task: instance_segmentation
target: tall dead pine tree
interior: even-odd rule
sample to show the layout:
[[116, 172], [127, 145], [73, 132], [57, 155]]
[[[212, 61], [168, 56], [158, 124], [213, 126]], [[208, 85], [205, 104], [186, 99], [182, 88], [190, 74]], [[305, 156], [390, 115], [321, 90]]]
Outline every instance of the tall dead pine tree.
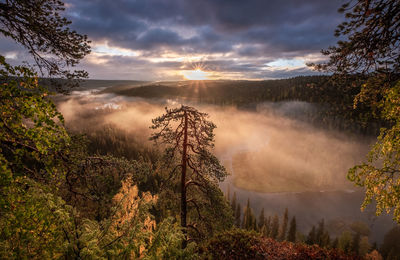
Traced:
[[197, 231], [196, 227], [196, 223], [188, 223], [188, 203], [192, 204], [200, 216], [201, 212], [195, 198], [187, 198], [188, 190], [191, 186], [197, 186], [200, 191], [207, 195], [209, 183], [216, 183], [223, 180], [227, 174], [225, 168], [220, 164], [218, 160], [209, 150], [214, 147], [214, 136], [213, 131], [216, 126], [212, 122], [207, 120], [208, 115], [199, 111], [192, 107], [182, 105], [180, 108], [171, 109], [167, 109], [165, 114], [152, 120], [153, 125], [150, 127], [158, 132], [153, 133], [150, 139], [158, 143], [166, 144], [166, 153], [167, 159], [171, 162], [177, 162], [171, 174], [178, 174], [177, 171], [180, 167], [180, 187], [181, 199], [180, 216], [182, 231], [185, 237], [181, 247], [185, 248], [187, 244], [187, 229], [191, 228]]

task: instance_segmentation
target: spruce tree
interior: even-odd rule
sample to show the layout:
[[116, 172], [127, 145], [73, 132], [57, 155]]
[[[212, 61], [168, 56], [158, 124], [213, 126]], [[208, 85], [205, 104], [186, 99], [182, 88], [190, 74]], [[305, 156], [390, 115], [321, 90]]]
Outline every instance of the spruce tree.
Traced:
[[246, 208], [245, 208], [242, 225], [242, 228], [249, 230], [255, 230], [255, 217], [252, 211], [250, 204], [250, 200], [248, 199]]
[[271, 232], [271, 223], [272, 221], [271, 216], [268, 216], [265, 221], [265, 225], [264, 223], [265, 229], [265, 234], [266, 236], [270, 236]]
[[265, 223], [264, 209], [263, 207], [259, 216], [259, 219], [258, 224], [259, 230], [261, 230]]
[[289, 230], [287, 238], [287, 240], [291, 242], [295, 242], [296, 238], [296, 233], [297, 229], [296, 224], [296, 220], [295, 216], [293, 216], [291, 221], [290, 224]]
[[288, 210], [286, 207], [285, 212], [283, 218], [283, 220], [279, 235], [278, 240], [281, 241], [285, 240], [286, 236], [287, 227], [288, 223]]
[[316, 231], [316, 238], [315, 243], [319, 245], [320, 246], [325, 246], [323, 245], [324, 243], [324, 238], [325, 230], [324, 223], [324, 219], [323, 219], [319, 222], [318, 227]]
[[272, 221], [270, 236], [271, 238], [276, 239], [278, 235], [279, 229], [279, 219], [277, 215], [275, 214]]
[[235, 223], [236, 227], [240, 228], [241, 212], [241, 206], [239, 202], [237, 205], [235, 216]]
[[306, 242], [307, 244], [312, 245], [316, 243], [316, 230], [315, 226], [313, 226], [307, 237]]

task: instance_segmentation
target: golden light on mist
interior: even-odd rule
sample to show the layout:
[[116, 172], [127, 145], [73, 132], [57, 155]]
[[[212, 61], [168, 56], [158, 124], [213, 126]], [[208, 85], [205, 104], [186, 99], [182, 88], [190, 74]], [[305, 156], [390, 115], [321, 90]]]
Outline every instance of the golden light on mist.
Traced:
[[183, 76], [188, 80], [204, 80], [209, 79], [209, 73], [201, 70], [202, 69], [198, 68], [194, 70], [187, 70], [182, 72]]

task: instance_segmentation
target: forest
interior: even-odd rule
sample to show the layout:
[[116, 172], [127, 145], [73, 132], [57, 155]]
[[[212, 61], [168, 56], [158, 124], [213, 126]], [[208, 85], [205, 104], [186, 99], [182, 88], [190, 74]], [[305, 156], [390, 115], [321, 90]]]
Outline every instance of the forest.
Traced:
[[[400, 107], [399, 34], [400, 4], [394, 0], [374, 1], [357, 1], [351, 5], [345, 3], [339, 11], [347, 13], [349, 21], [339, 25], [336, 34], [349, 37], [322, 53], [330, 58], [326, 62], [308, 66], [327, 74], [319, 76], [301, 76], [275, 80], [253, 80], [119, 81], [87, 80], [87, 72], [79, 69], [72, 71], [91, 50], [89, 38], [69, 28], [71, 23], [63, 14], [68, 5], [58, 0], [30, 1], [0, 1], [0, 33], [28, 51], [33, 65], [11, 63], [6, 55], [0, 54], [0, 259], [400, 259]], [[375, 141], [362, 163], [347, 158], [351, 164], [343, 190], [355, 185], [364, 198], [357, 207], [373, 211], [376, 216], [388, 214], [391, 218], [381, 241], [374, 241], [371, 224], [359, 219], [314, 219], [311, 225], [305, 225], [307, 214], [296, 215], [289, 206], [277, 213], [249, 197], [240, 197], [232, 172], [238, 175], [240, 168], [246, 174], [245, 160], [253, 151], [243, 149], [231, 156], [230, 166], [221, 157], [221, 137], [232, 133], [218, 131], [219, 124], [228, 112], [235, 117], [274, 124], [278, 132], [301, 133], [309, 133], [327, 146], [324, 150], [346, 147], [336, 153], [364, 151], [354, 143], [364, 137]], [[303, 179], [306, 170], [321, 172], [324, 166], [311, 167], [301, 159], [289, 173]], [[308, 108], [303, 111], [272, 108], [291, 102], [298, 102]], [[264, 128], [263, 124], [243, 130], [250, 141], [252, 129]], [[288, 181], [277, 173], [287, 169], [279, 165], [272, 176]], [[260, 113], [259, 107], [265, 106], [273, 115]], [[333, 163], [329, 165], [335, 172], [336, 156], [329, 154]], [[309, 147], [299, 140], [302, 154]], [[278, 147], [287, 146], [279, 139]], [[340, 179], [339, 173], [328, 178]], [[283, 194], [301, 192], [293, 189]], [[319, 183], [316, 187], [331, 187]], [[227, 139], [228, 144], [239, 140]], [[118, 112], [127, 113], [117, 118]], [[109, 103], [116, 99], [121, 103]]]

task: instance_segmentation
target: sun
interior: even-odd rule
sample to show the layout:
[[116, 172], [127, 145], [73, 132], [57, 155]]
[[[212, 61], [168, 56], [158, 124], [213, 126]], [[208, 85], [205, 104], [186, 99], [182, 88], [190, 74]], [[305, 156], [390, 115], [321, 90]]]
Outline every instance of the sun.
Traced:
[[208, 73], [204, 71], [203, 71], [199, 68], [194, 69], [196, 70], [187, 70], [182, 72], [183, 75], [186, 79], [191, 80], [204, 80], [208, 79]]

